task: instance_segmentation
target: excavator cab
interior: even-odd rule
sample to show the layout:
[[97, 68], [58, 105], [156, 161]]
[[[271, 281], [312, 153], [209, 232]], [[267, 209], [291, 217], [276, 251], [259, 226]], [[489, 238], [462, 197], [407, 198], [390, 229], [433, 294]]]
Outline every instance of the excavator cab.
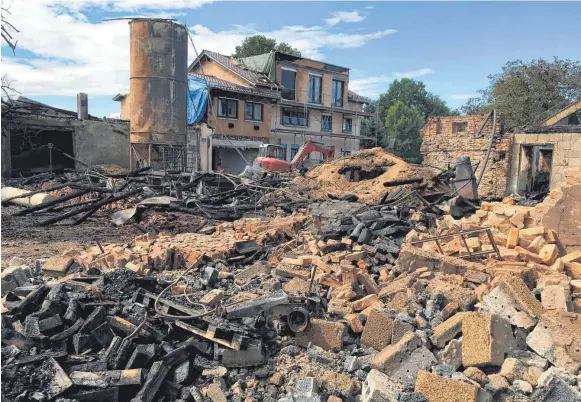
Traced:
[[281, 160], [284, 160], [284, 155], [283, 148], [277, 145], [269, 144], [261, 144], [259, 148], [258, 157], [273, 158]]

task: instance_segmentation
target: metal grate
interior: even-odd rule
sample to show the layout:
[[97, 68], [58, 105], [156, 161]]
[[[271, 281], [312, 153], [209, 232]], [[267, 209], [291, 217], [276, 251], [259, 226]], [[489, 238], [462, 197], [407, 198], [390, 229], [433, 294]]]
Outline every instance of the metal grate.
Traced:
[[[474, 257], [479, 256], [490, 254], [496, 254], [499, 261], [503, 260], [502, 259], [499, 250], [495, 242], [492, 234], [490, 228], [482, 228], [475, 230], [467, 231], [463, 231], [454, 234], [437, 236], [417, 241], [411, 242], [412, 245], [417, 245], [422, 244], [426, 242], [434, 241], [435, 242], [440, 253], [444, 254], [439, 240], [453, 238], [459, 236], [468, 254], [459, 255], [460, 258], [470, 259]], [[485, 232], [493, 248], [492, 250], [486, 251], [476, 252], [471, 252], [469, 247], [464, 236], [478, 233]]]
[[160, 146], [161, 161], [163, 170], [175, 170], [185, 172], [192, 171], [194, 164], [195, 156], [193, 150], [189, 150], [185, 147], [167, 146]]

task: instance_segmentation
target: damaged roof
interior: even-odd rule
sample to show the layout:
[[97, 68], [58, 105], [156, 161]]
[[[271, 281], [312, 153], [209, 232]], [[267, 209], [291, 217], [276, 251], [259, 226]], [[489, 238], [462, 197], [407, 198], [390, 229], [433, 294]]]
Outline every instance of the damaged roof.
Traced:
[[581, 99], [576, 102], [571, 103], [564, 108], [559, 111], [548, 118], [541, 124], [544, 126], [549, 126], [554, 125], [564, 119], [581, 110]]
[[211, 75], [207, 75], [195, 73], [189, 73], [190, 76], [196, 77], [205, 80], [210, 88], [220, 89], [233, 92], [242, 93], [266, 97], [275, 98], [280, 98], [280, 94], [275, 91], [271, 91], [265, 88], [251, 87], [246, 87]]
[[188, 69], [190, 71], [205, 58], [213, 60], [249, 83], [253, 85], [274, 88], [280, 88], [277, 84], [271, 81], [265, 76], [247, 68], [245, 68], [237, 64], [233, 58], [214, 52], [206, 50], [203, 50], [190, 65]]
[[[21, 96], [16, 99], [6, 100], [2, 100], [2, 116], [24, 117], [29, 116], [48, 118], [73, 120], [78, 118], [78, 114], [76, 111], [72, 111], [59, 108], [40, 102]], [[118, 119], [108, 118], [100, 118], [95, 116], [89, 115], [89, 120], [110, 121], [118, 121]]]
[[357, 103], [368, 104], [370, 103], [369, 99], [358, 94], [350, 90], [348, 90], [348, 101], [356, 102]]

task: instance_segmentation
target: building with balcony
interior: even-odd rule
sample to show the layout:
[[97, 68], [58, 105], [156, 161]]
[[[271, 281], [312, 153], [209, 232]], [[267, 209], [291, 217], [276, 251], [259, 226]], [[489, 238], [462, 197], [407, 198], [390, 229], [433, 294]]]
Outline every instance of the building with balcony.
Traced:
[[[349, 90], [349, 69], [326, 63], [278, 52], [273, 52], [239, 60], [204, 49], [188, 67], [189, 77], [203, 82], [209, 94], [203, 113], [203, 118], [194, 128], [188, 127], [188, 149], [195, 149], [197, 169], [214, 170], [220, 165], [226, 172], [239, 173], [256, 158], [260, 144], [269, 143], [279, 145], [283, 148], [283, 159], [290, 161], [307, 139], [336, 147], [335, 158], [359, 150], [361, 138], [361, 119], [374, 116], [364, 111], [364, 105], [368, 103], [367, 99]], [[121, 104], [121, 118], [127, 118], [131, 100], [130, 94], [120, 94], [113, 98]], [[305, 163], [308, 167], [324, 159], [318, 152], [312, 152]]]

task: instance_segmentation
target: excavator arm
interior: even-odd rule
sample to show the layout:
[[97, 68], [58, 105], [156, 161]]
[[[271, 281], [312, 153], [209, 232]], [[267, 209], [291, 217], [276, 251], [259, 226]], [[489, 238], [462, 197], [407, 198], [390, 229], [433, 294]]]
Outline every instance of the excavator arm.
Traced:
[[333, 145], [329, 146], [321, 143], [315, 142], [308, 140], [304, 144], [299, 150], [296, 155], [293, 159], [290, 164], [292, 169], [296, 169], [299, 164], [312, 152], [321, 152], [323, 155], [326, 162], [333, 159], [335, 151], [335, 147]]

